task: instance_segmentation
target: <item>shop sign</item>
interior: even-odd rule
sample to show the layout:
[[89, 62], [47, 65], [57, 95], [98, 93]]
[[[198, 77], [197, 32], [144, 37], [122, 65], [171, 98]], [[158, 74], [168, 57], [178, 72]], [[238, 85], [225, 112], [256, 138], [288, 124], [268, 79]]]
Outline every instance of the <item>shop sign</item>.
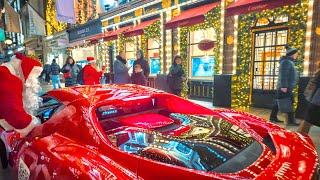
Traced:
[[100, 34], [101, 34], [102, 23], [101, 23], [100, 19], [95, 20], [91, 21], [90, 21], [87, 23], [74, 28], [70, 29], [69, 34], [69, 41], [74, 41], [95, 35]]
[[145, 9], [145, 14], [148, 14], [156, 12], [159, 10], [163, 9], [162, 6], [162, 2], [159, 2], [159, 3], [146, 7], [145, 7], [144, 11]]
[[248, 12], [252, 12], [261, 11], [267, 8], [269, 4], [267, 2], [266, 4], [262, 4], [254, 5], [248, 7]]
[[121, 17], [121, 21], [125, 21], [133, 19], [135, 16], [135, 12], [131, 12], [131, 13], [126, 14], [122, 16]]

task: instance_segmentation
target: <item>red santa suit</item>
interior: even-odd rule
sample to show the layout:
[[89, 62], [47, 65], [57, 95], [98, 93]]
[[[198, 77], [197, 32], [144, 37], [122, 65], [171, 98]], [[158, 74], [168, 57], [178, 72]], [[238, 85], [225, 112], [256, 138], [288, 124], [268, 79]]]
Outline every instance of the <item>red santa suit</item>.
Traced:
[[41, 64], [37, 61], [30, 58], [24, 56], [20, 53], [17, 53], [10, 62], [4, 63], [0, 66], [0, 107], [0, 124], [6, 131], [11, 130], [15, 130], [25, 136], [37, 125], [40, 125], [40, 120], [31, 114], [40, 106], [39, 105], [40, 98], [35, 94], [40, 88], [37, 78], [40, 74], [42, 70]]
[[93, 57], [88, 57], [87, 60], [89, 64], [84, 67], [83, 71], [83, 75], [84, 85], [89, 85], [100, 84], [100, 79], [102, 75], [102, 73], [101, 71], [97, 71], [91, 64], [96, 62]]

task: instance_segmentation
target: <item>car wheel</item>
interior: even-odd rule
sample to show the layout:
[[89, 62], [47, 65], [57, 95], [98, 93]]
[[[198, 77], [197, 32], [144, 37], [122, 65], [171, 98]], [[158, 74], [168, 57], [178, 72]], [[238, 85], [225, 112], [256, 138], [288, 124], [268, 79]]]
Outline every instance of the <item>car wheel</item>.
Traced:
[[0, 156], [3, 169], [6, 169], [8, 167], [8, 163], [6, 148], [4, 143], [1, 139], [0, 142]]

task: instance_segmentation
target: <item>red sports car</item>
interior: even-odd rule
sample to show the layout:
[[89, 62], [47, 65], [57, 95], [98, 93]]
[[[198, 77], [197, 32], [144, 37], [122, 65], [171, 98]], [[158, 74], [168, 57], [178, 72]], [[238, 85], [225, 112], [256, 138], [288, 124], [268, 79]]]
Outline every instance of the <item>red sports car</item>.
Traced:
[[82, 86], [50, 91], [42, 96], [44, 102], [36, 114], [44, 123], [35, 129], [25, 138], [14, 132], [6, 132], [2, 133], [9, 145], [8, 150], [9, 163], [19, 179], [125, 179], [269, 179], [290, 179], [305, 180], [318, 178], [318, 157], [314, 146], [310, 138], [295, 132], [288, 131], [257, 117], [244, 113], [225, 109], [211, 110], [176, 96], [155, 89], [133, 85], [98, 85], [96, 86]]

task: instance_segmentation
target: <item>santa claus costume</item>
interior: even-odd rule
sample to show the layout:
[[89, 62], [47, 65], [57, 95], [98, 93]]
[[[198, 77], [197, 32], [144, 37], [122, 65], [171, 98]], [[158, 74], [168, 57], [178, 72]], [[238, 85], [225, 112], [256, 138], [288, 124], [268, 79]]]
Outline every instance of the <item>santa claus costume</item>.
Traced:
[[26, 136], [34, 127], [41, 124], [40, 120], [34, 116], [34, 112], [38, 109], [42, 99], [37, 96], [37, 93], [41, 90], [39, 82], [38, 77], [42, 71], [41, 64], [37, 61], [30, 58], [24, 56], [20, 53], [17, 53], [10, 62], [4, 63], [0, 66], [0, 100], [0, 125], [3, 129], [7, 131], [12, 130], [19, 132], [22, 136]]
[[100, 79], [102, 76], [102, 72], [96, 70], [96, 60], [92, 57], [87, 57], [87, 60], [89, 64], [84, 67], [83, 71], [83, 75], [84, 85], [89, 85], [100, 84]]

